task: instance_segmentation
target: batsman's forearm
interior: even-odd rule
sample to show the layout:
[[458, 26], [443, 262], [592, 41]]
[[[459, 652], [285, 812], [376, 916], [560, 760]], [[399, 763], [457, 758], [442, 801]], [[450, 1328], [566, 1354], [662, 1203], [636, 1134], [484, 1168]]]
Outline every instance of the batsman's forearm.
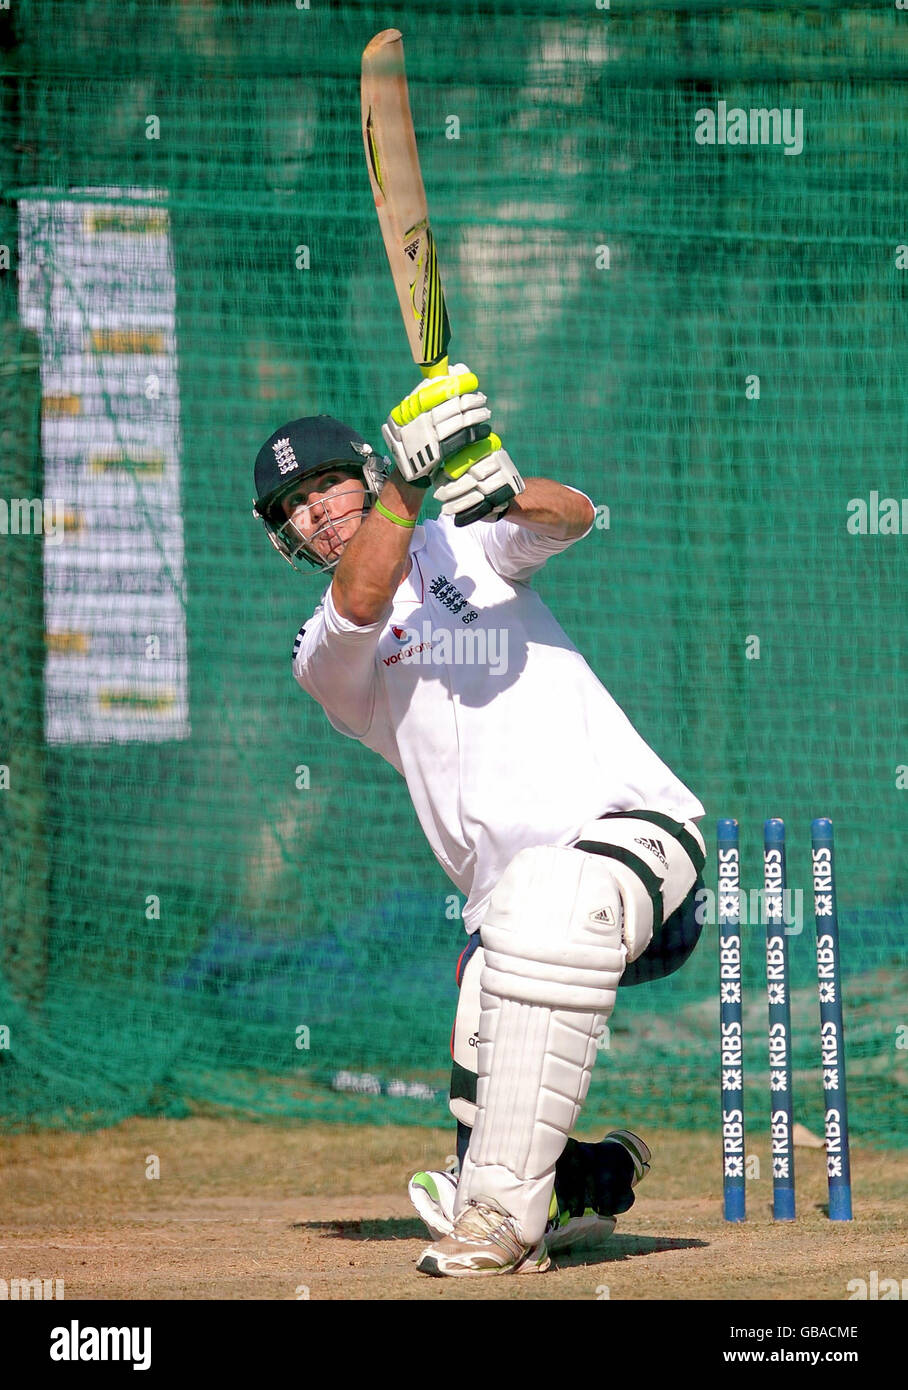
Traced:
[[550, 479], [533, 477], [525, 479], [525, 491], [514, 498], [504, 514], [507, 519], [536, 533], [559, 539], [571, 539], [581, 536], [589, 530], [595, 519], [595, 507], [587, 497]]
[[[332, 597], [339, 612], [358, 626], [365, 626], [378, 620], [388, 607], [407, 569], [413, 529], [402, 526], [381, 515], [373, 508], [345, 548], [332, 580]], [[416, 522], [426, 491], [408, 485], [395, 469], [384, 485], [381, 495], [382, 506], [402, 519]]]

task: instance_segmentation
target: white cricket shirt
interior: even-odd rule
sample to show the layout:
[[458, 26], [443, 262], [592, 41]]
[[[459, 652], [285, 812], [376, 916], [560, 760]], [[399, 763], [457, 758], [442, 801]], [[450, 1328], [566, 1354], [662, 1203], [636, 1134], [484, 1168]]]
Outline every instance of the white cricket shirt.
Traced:
[[300, 685], [322, 705], [333, 728], [380, 754], [405, 777], [418, 819], [439, 863], [467, 900], [462, 919], [469, 932], [480, 928], [489, 894], [511, 859], [523, 847], [570, 844], [585, 822], [607, 812], [643, 808], [665, 812], [681, 822], [704, 815], [704, 807], [643, 740], [527, 581], [547, 558], [574, 543], [538, 535], [507, 520], [456, 528], [449, 517], [415, 527], [410, 549], [412, 567], [383, 618], [360, 628], [336, 612], [330, 588], [299, 634], [294, 648], [293, 673]]

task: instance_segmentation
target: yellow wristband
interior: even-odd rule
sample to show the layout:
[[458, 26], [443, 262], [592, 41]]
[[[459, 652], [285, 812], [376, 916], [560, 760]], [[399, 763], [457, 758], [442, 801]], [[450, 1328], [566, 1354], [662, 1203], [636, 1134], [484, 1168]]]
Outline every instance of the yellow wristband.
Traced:
[[402, 527], [409, 529], [413, 529], [417, 524], [415, 520], [410, 520], [399, 517], [384, 506], [377, 498], [374, 505], [376, 511], [387, 519]]

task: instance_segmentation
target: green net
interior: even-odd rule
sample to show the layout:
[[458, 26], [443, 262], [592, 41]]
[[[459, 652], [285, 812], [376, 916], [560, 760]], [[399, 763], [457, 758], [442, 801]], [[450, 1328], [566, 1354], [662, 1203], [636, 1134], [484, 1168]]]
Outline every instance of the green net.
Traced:
[[[371, 201], [359, 126], [359, 57], [370, 36], [391, 23], [404, 27], [411, 97], [457, 352], [477, 370], [494, 406], [494, 423], [520, 467], [583, 487], [601, 509], [596, 530], [537, 579], [537, 588], [646, 739], [706, 804], [708, 842], [721, 815], [741, 822], [744, 888], [758, 887], [763, 817], [786, 819], [791, 885], [809, 890], [809, 818], [828, 814], [836, 825], [852, 1131], [885, 1145], [904, 1127], [905, 747], [905, 313], [908, 284], [904, 102], [908, 17], [889, 5], [535, 2], [460, 6], [455, 18], [412, 0], [397, 15], [382, 6], [24, 0], [1, 14], [0, 244], [10, 249], [3, 273], [2, 497], [59, 499], [64, 535], [15, 534], [10, 506], [2, 511], [4, 661], [0, 717], [0, 1108], [5, 1124], [87, 1127], [131, 1115], [216, 1110], [261, 1117], [443, 1122], [461, 902], [427, 850], [398, 774], [337, 733], [290, 679], [290, 646], [321, 588], [280, 563], [250, 512], [252, 458], [283, 420], [325, 410], [379, 442], [380, 421], [415, 381]], [[588, 1117], [718, 1128], [717, 928], [711, 922], [689, 965], [669, 981], [622, 992], [593, 1080]], [[823, 1126], [810, 891], [805, 892], [803, 933], [791, 937], [796, 1120]], [[767, 1124], [769, 1107], [761, 928], [745, 930], [745, 1058], [751, 1123]], [[557, 731], [541, 729], [534, 758], [558, 758]], [[743, 131], [734, 110], [781, 112]]]

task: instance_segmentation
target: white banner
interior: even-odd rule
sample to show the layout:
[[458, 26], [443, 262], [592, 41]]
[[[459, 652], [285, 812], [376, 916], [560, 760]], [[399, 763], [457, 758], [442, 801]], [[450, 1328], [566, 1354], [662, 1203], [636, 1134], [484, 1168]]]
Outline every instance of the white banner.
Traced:
[[72, 189], [66, 198], [41, 194], [20, 200], [20, 313], [24, 324], [41, 336], [42, 446], [45, 470], [44, 497], [63, 502], [63, 542], [43, 546], [47, 647], [45, 698], [48, 743], [160, 741], [190, 736], [180, 461], [179, 385], [175, 327], [175, 286], [169, 219], [163, 191], [109, 188]]

